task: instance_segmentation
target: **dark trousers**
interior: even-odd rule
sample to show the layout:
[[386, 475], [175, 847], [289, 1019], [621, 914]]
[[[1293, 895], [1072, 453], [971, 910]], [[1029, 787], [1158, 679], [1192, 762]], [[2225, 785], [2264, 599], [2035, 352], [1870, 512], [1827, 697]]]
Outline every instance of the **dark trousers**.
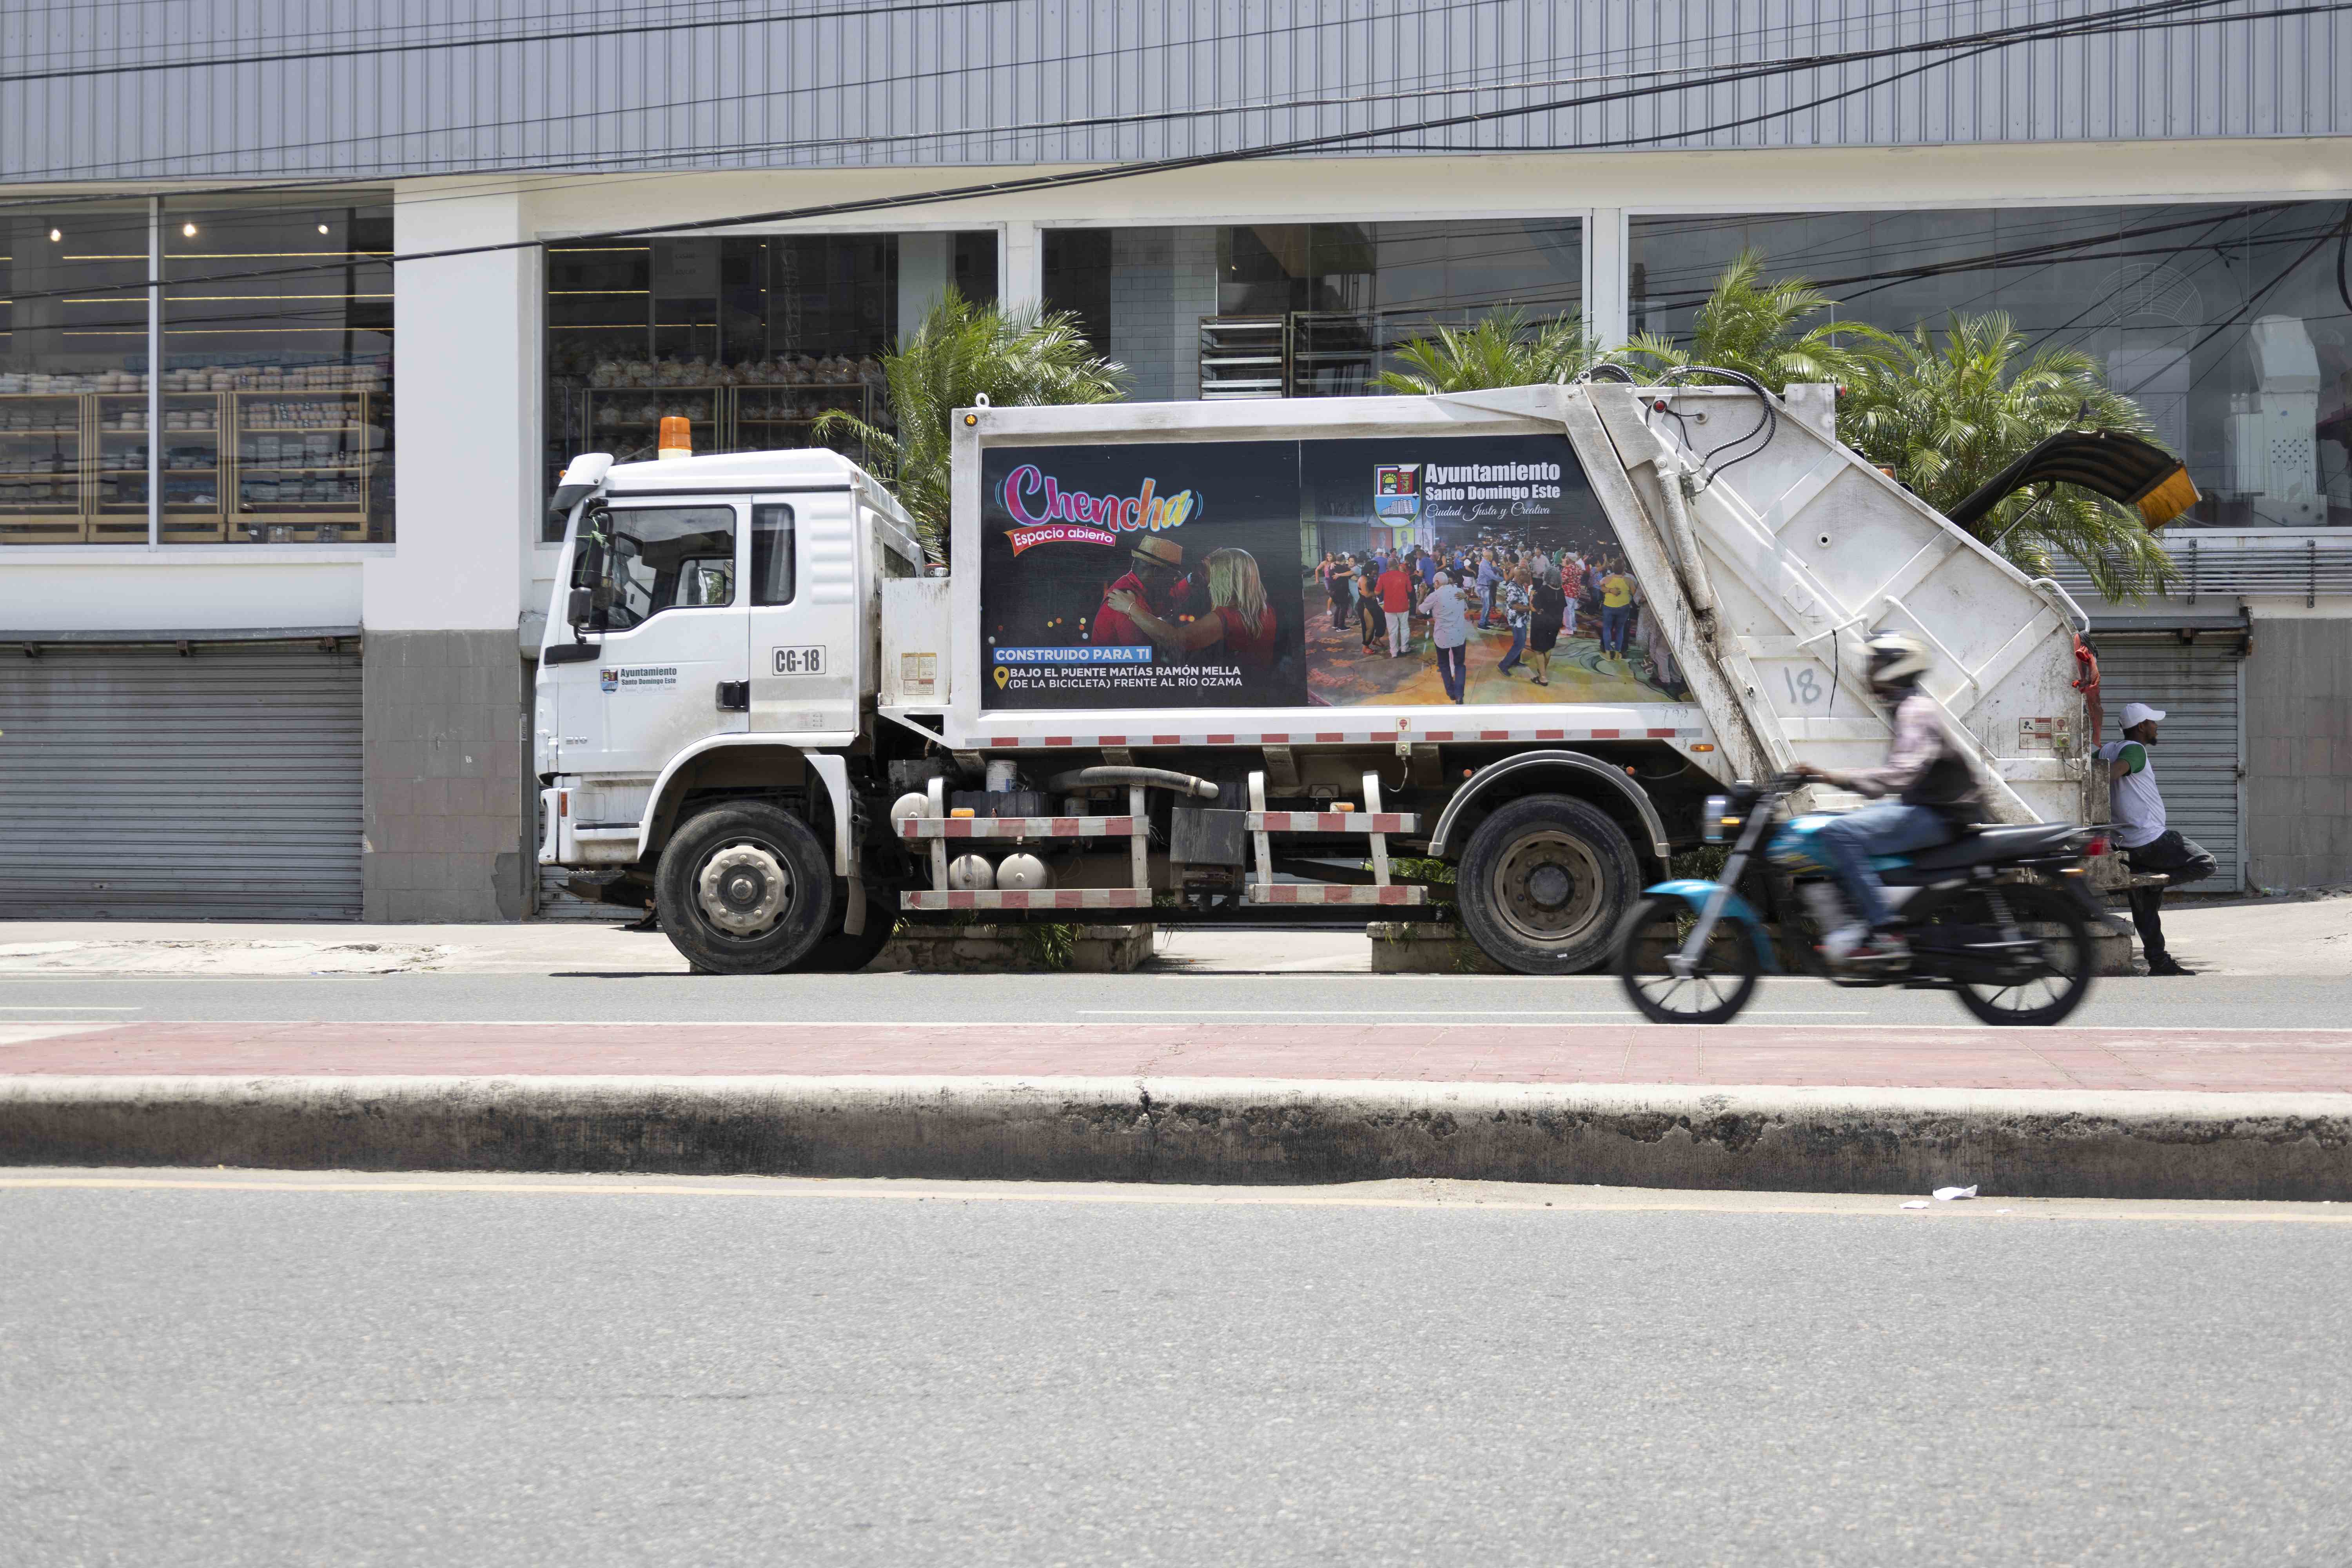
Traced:
[[1436, 650], [1442, 683], [1449, 698], [1457, 704], [1463, 702], [1466, 683], [1465, 645], [1456, 645], [1452, 647], [1439, 646]]
[[[2168, 830], [2148, 844], [2123, 851], [2127, 864], [2135, 874], [2166, 874], [2170, 879], [2168, 886], [2178, 887], [2212, 876], [2218, 867], [2215, 856], [2175, 830]], [[2146, 959], [2153, 967], [2171, 961], [2161, 929], [2159, 908], [2165, 886], [2132, 889], [2126, 898]]]
[[1335, 595], [1330, 596], [1332, 611], [1332, 625], [1335, 629], [1344, 627], [1348, 623], [1353, 595], [1342, 596]]

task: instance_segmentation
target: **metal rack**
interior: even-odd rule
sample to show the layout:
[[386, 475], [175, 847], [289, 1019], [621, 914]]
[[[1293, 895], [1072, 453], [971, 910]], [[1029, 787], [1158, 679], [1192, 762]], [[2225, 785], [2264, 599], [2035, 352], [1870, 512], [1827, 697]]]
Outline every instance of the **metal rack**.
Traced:
[[1291, 335], [1288, 316], [1204, 318], [1200, 321], [1199, 367], [1201, 395], [1204, 401], [1284, 396], [1290, 383]]

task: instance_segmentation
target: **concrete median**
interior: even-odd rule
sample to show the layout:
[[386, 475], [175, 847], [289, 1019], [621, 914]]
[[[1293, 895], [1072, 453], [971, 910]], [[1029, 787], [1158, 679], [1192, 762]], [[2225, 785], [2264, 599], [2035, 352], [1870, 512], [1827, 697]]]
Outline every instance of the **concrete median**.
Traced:
[[1318, 1081], [1262, 1079], [853, 1077], [181, 1077], [38, 1075], [0, 1080], [0, 1163], [320, 1169], [712, 1173], [1288, 1184], [1423, 1177], [1731, 1189], [1911, 1193], [1978, 1183], [1988, 1195], [2352, 1201], [2352, 1095]]

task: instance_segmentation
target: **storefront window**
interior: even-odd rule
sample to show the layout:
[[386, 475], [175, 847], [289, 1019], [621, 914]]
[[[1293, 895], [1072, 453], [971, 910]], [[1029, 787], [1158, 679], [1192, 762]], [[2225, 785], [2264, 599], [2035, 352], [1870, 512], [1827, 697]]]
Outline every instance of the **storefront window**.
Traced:
[[[815, 422], [829, 410], [843, 410], [887, 428], [881, 358], [950, 284], [971, 298], [992, 301], [997, 294], [996, 234], [975, 232], [698, 237], [549, 247], [546, 270], [546, 479], [551, 487], [572, 456], [604, 450], [624, 462], [652, 458], [663, 417], [686, 416], [696, 453], [799, 447], [824, 438], [856, 453], [856, 442], [845, 436], [819, 437]], [[561, 537], [561, 520], [551, 519], [545, 537]]]
[[2186, 521], [2230, 528], [2352, 525], [2352, 298], [2342, 291], [2348, 213], [2343, 203], [2284, 203], [2255, 205], [2149, 205], [1760, 216], [1660, 216], [1631, 221], [1633, 329], [1683, 335], [1719, 272], [1745, 247], [1763, 253], [1769, 276], [1804, 275], [1839, 303], [1835, 315], [1905, 333], [1922, 321], [1932, 331], [1950, 313], [2007, 312], [2033, 346], [2067, 345], [2093, 355], [2114, 386], [2137, 398], [2164, 444], [2185, 458], [2204, 499]]
[[15, 207], [0, 216], [0, 546], [31, 543], [148, 542], [144, 507], [125, 520], [102, 512], [98, 497], [132, 455], [143, 483], [143, 439], [106, 434], [108, 419], [143, 401], [147, 352], [148, 202], [61, 202], [52, 207]]
[[1129, 368], [1138, 400], [1363, 395], [1401, 344], [1440, 325], [1463, 326], [1504, 308], [1540, 320], [1577, 312], [1581, 306], [1581, 234], [1576, 218], [1048, 231], [1045, 237], [1045, 290], [1048, 307], [1075, 312], [1099, 347]]
[[[388, 205], [309, 198], [165, 201], [163, 213], [163, 263], [162, 534], [163, 542], [272, 544], [387, 542], [393, 538], [393, 225]], [[100, 481], [100, 513], [146, 510], [144, 471]], [[135, 450], [144, 469], [145, 409], [125, 406], [100, 438]]]

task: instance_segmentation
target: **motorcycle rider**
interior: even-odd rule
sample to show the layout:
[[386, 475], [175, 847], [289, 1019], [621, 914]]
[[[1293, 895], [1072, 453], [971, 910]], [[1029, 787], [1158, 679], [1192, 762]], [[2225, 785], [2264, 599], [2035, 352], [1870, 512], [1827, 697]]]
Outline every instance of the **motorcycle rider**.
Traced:
[[1965, 826], [1981, 819], [1984, 799], [1976, 773], [1960, 744], [1950, 734], [1939, 706], [1920, 686], [1931, 665], [1924, 645], [1900, 633], [1880, 631], [1866, 641], [1867, 679], [1874, 695], [1891, 710], [1894, 732], [1885, 762], [1880, 767], [1858, 771], [1832, 770], [1800, 761], [1797, 774], [1873, 797], [1879, 803], [1834, 818], [1810, 836], [1843, 890], [1857, 921], [1828, 934], [1822, 946], [1833, 962], [1893, 962], [1907, 960], [1908, 949], [1873, 868], [1873, 857], [1913, 852], [1949, 841]]

